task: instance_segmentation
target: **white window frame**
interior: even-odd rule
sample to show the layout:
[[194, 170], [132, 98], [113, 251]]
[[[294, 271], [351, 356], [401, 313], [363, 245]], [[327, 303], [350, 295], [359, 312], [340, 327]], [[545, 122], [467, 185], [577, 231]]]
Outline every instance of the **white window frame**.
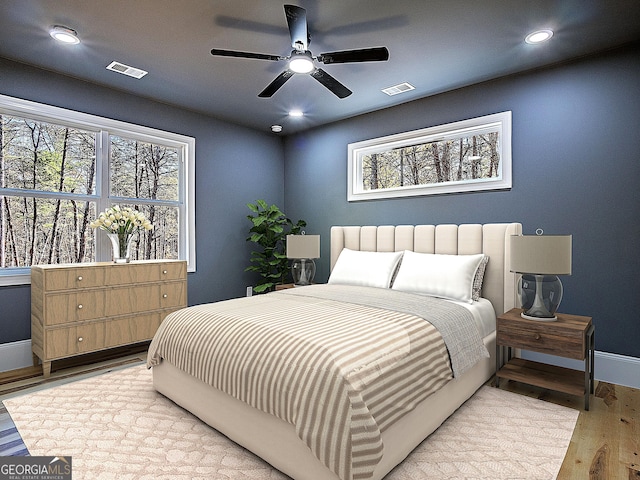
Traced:
[[[96, 195], [90, 195], [84, 200], [95, 201], [97, 212], [103, 211], [112, 203], [118, 203], [118, 197], [109, 197], [108, 188], [105, 193], [108, 177], [109, 134], [172, 147], [182, 151], [182, 167], [179, 174], [179, 182], [185, 186], [180, 190], [179, 207], [179, 258], [187, 261], [187, 272], [196, 272], [195, 219], [195, 138], [183, 135], [57, 107], [7, 96], [0, 94], [0, 113], [97, 132], [97, 148], [96, 155], [102, 155], [102, 169], [96, 170]], [[0, 286], [30, 284], [30, 266], [21, 268], [0, 269]], [[97, 260], [105, 260], [110, 253], [108, 242], [97, 242], [96, 249]]]
[[[368, 200], [477, 191], [485, 190], [508, 189], [512, 187], [511, 159], [511, 110], [481, 117], [461, 121], [354, 143], [348, 145], [348, 186], [347, 198], [348, 202]], [[454, 181], [421, 185], [417, 185], [371, 190], [364, 189], [363, 157], [378, 152], [383, 148], [390, 150], [407, 146], [459, 138], [464, 136], [483, 133], [490, 131], [499, 131], [500, 176], [494, 178]]]

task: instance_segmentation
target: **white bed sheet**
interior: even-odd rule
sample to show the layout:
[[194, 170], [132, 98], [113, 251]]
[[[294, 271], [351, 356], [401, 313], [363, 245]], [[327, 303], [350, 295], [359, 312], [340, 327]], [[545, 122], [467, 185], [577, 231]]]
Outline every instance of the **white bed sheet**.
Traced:
[[451, 301], [454, 303], [461, 305], [471, 312], [476, 323], [481, 337], [485, 337], [495, 330], [496, 324], [496, 314], [492, 304], [490, 301], [484, 298], [480, 298], [479, 301], [475, 301], [471, 304], [465, 302]]

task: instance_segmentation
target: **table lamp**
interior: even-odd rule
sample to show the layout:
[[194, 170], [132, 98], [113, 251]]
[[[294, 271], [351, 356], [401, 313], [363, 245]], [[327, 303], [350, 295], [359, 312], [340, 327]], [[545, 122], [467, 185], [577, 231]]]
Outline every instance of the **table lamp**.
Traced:
[[542, 230], [538, 229], [537, 234], [529, 236], [512, 236], [510, 244], [511, 249], [510, 266], [510, 271], [522, 274], [518, 289], [524, 311], [521, 316], [527, 319], [542, 321], [553, 321], [557, 320], [555, 313], [561, 301], [563, 292], [562, 284], [556, 275], [571, 275], [572, 255], [572, 235], [542, 235]]
[[311, 284], [315, 275], [316, 267], [314, 259], [320, 257], [320, 235], [309, 235], [304, 234], [300, 235], [287, 235], [286, 240], [286, 257], [293, 260], [291, 267], [293, 281], [295, 286], [303, 286]]

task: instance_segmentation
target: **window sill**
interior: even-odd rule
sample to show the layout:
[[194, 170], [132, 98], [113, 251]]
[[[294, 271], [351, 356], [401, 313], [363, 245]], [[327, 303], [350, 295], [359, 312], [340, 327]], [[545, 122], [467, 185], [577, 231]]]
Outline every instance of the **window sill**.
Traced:
[[30, 285], [31, 283], [30, 269], [18, 269], [10, 274], [0, 274], [0, 287], [4, 286], [21, 285]]

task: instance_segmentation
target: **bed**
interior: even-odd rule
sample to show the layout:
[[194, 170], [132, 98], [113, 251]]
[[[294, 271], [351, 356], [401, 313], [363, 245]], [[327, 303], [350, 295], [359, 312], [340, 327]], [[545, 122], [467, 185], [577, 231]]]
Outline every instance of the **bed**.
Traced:
[[[184, 309], [166, 318], [149, 348], [148, 366], [152, 368], [155, 389], [292, 478], [320, 480], [382, 479], [493, 375], [495, 368], [495, 316], [516, 306], [516, 277], [509, 269], [509, 236], [522, 234], [520, 223], [396, 226], [336, 226], [331, 229], [331, 273], [328, 285], [305, 287]], [[326, 331], [355, 345], [357, 353], [349, 353], [337, 342], [318, 343]], [[476, 283], [471, 290], [454, 285], [449, 271], [459, 272]], [[460, 315], [457, 328], [435, 318], [424, 321], [432, 308], [447, 318]], [[473, 331], [472, 339], [454, 340], [449, 330]], [[441, 300], [421, 293], [423, 288], [434, 288], [436, 294], [455, 301]], [[424, 272], [440, 272], [442, 280], [423, 279]], [[349, 372], [338, 381], [326, 372], [330, 371]], [[214, 344], [203, 354], [201, 344], [210, 342]], [[235, 317], [248, 313], [249, 321], [241, 322]], [[447, 368], [435, 352], [443, 350]], [[264, 356], [274, 348], [283, 348], [271, 357]], [[220, 322], [211, 323], [209, 315], [213, 312]], [[244, 371], [249, 363], [259, 372]], [[397, 312], [388, 305], [399, 300]], [[237, 330], [248, 336], [236, 340]], [[338, 321], [337, 309], [347, 319]], [[480, 264], [484, 270], [477, 285]], [[230, 369], [223, 380], [222, 368]], [[306, 342], [305, 349], [293, 342]]]

